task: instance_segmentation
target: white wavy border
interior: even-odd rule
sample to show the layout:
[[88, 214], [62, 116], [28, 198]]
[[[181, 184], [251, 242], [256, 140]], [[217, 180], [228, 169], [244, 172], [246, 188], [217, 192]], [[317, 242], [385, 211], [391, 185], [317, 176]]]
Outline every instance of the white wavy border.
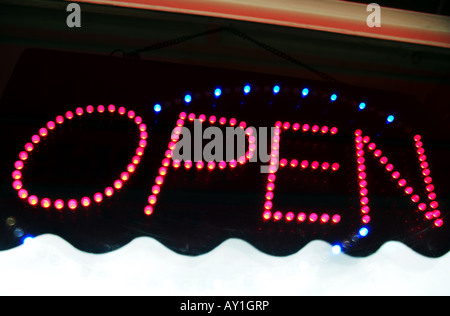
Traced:
[[384, 244], [376, 253], [364, 258], [355, 258], [341, 253], [337, 255], [332, 254], [328, 243], [318, 240], [311, 242], [296, 253], [285, 257], [275, 257], [263, 253], [241, 239], [228, 239], [210, 252], [196, 257], [180, 255], [172, 251], [154, 239], [147, 237], [139, 237], [117, 250], [103, 254], [93, 254], [80, 251], [58, 236], [45, 233], [18, 247], [0, 252], [0, 270], [2, 274], [0, 285], [0, 295], [268, 295], [273, 296], [288, 295], [450, 295], [450, 252], [439, 258], [427, 258], [415, 252], [402, 243], [391, 241]]

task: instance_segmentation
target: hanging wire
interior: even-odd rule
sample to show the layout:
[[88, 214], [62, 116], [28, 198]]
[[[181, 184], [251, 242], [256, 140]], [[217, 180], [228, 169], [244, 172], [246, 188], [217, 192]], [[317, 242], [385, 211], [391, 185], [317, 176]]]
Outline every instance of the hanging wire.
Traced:
[[175, 45], [201, 37], [216, 33], [225, 32], [225, 31], [233, 35], [252, 43], [261, 48], [278, 57], [303, 68], [313, 73], [326, 81], [336, 84], [343, 84], [327, 73], [320, 71], [308, 65], [294, 57], [272, 46], [251, 37], [245, 33], [236, 29], [237, 28], [222, 26], [221, 27], [198, 33], [186, 35], [169, 40], [157, 43], [138, 49], [131, 51], [127, 53], [120, 49], [115, 50], [110, 54], [112, 55], [118, 52], [122, 53], [124, 58], [134, 59], [135, 58], [139, 59], [141, 53], [161, 49]]

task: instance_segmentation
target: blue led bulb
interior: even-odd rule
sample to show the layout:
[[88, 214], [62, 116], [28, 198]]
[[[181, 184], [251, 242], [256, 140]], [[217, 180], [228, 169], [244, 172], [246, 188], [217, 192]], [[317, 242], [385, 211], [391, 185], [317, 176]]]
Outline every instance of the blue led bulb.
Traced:
[[364, 110], [366, 108], [366, 104], [363, 102], [362, 101], [359, 105], [359, 108], [360, 110]]
[[157, 114], [158, 113], [160, 112], [162, 108], [160, 104], [155, 104], [154, 106], [154, 110]]
[[276, 94], [280, 92], [280, 86], [279, 85], [275, 85], [273, 88], [273, 93]]
[[389, 115], [387, 118], [387, 122], [388, 124], [393, 122], [395, 117], [393, 115]]
[[330, 100], [333, 102], [337, 100], [337, 95], [336, 94], [332, 94], [330, 97]]
[[251, 90], [251, 89], [250, 85], [245, 85], [243, 90], [244, 92], [244, 94], [248, 94]]
[[216, 88], [214, 92], [214, 94], [216, 98], [220, 96], [222, 94], [222, 90], [220, 88]]
[[186, 103], [190, 103], [192, 100], [192, 98], [190, 94], [186, 94], [184, 98], [184, 100]]
[[32, 236], [28, 236], [23, 239], [23, 244], [29, 243], [33, 241], [33, 237]]
[[306, 97], [309, 93], [309, 89], [308, 88], [304, 88], [301, 93], [303, 97]]
[[368, 228], [364, 227], [363, 227], [359, 230], [359, 235], [362, 237], [368, 236], [367, 235], [369, 232]]
[[342, 250], [340, 245], [333, 245], [331, 250], [333, 254], [339, 254], [341, 251]]

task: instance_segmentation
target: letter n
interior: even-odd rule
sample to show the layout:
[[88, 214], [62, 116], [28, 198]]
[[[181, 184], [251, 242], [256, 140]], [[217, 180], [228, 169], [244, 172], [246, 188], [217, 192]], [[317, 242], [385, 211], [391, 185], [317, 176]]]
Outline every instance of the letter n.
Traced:
[[427, 193], [423, 197], [423, 192], [419, 192], [418, 188], [414, 188], [411, 182], [405, 179], [389, 160], [387, 156], [379, 149], [375, 143], [370, 141], [370, 137], [363, 135], [361, 130], [355, 130], [355, 138], [358, 178], [360, 190], [360, 196], [362, 220], [363, 224], [370, 222], [369, 209], [369, 202], [366, 177], [365, 157], [365, 149], [367, 145], [368, 151], [372, 153], [374, 157], [385, 169], [389, 173], [391, 177], [397, 184], [397, 188], [403, 192], [405, 196], [409, 197], [411, 201], [420, 212], [424, 212], [424, 220], [434, 220], [434, 226], [439, 227], [444, 223], [441, 217], [441, 212], [437, 209], [439, 205], [436, 199], [435, 189], [432, 183], [431, 172], [428, 166], [427, 158], [423, 146], [420, 135], [414, 135], [415, 146], [418, 158], [423, 179]]

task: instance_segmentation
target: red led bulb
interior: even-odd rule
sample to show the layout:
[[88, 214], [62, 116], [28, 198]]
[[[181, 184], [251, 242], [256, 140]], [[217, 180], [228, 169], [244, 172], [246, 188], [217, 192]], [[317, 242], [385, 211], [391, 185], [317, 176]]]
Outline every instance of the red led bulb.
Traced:
[[38, 199], [36, 195], [30, 195], [28, 198], [28, 203], [33, 206], [38, 204]]
[[19, 160], [17, 161], [16, 161], [14, 165], [17, 170], [19, 170], [23, 169], [24, 165], [23, 161]]
[[43, 198], [41, 201], [41, 205], [42, 207], [47, 209], [48, 208], [51, 206], [51, 200], [48, 198]]
[[112, 187], [109, 187], [105, 188], [105, 195], [109, 197], [111, 197], [114, 193], [114, 189]]
[[286, 213], [285, 217], [287, 221], [291, 221], [293, 220], [295, 216], [293, 212], [290, 212]]
[[310, 222], [314, 222], [318, 219], [318, 215], [315, 213], [311, 213], [308, 218]]
[[89, 197], [84, 197], [81, 199], [81, 203], [84, 207], [88, 207], [90, 205], [91, 201]]
[[277, 221], [281, 219], [282, 217], [282, 213], [280, 211], [276, 211], [273, 215], [274, 219], [275, 220]]
[[60, 210], [64, 207], [64, 203], [63, 200], [59, 199], [57, 199], [56, 201], [55, 199], [54, 206], [55, 208], [59, 210]]
[[68, 206], [71, 210], [75, 210], [76, 209], [78, 204], [76, 200], [74, 199], [72, 199], [68, 201]]
[[123, 186], [123, 182], [120, 180], [115, 180], [114, 183], [114, 188], [118, 190], [122, 188]]
[[144, 212], [146, 215], [151, 215], [153, 212], [153, 207], [151, 205], [147, 205], [146, 207], [145, 205]]
[[98, 192], [94, 194], [94, 201], [98, 203], [102, 202], [103, 198], [103, 195], [99, 192]]

